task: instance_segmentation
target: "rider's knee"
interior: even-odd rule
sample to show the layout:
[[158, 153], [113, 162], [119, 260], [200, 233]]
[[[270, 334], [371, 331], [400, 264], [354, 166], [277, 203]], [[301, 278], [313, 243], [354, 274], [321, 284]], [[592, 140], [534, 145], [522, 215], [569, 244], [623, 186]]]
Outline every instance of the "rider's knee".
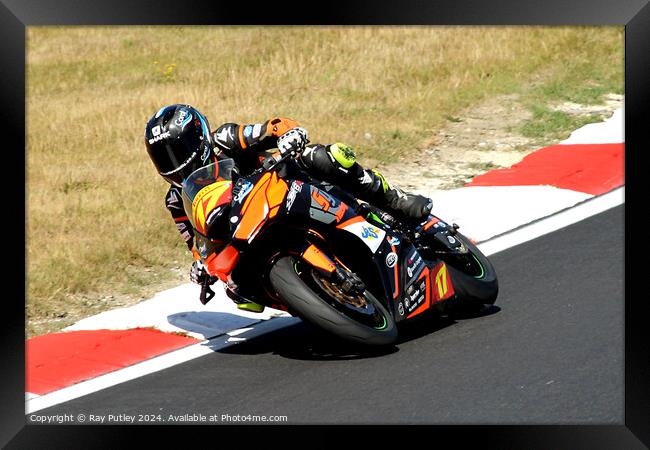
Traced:
[[337, 142], [339, 143], [334, 143], [328, 146], [328, 152], [331, 156], [334, 163], [341, 167], [345, 169], [349, 169], [355, 164], [356, 160], [356, 155], [353, 149], [347, 145], [343, 143]]

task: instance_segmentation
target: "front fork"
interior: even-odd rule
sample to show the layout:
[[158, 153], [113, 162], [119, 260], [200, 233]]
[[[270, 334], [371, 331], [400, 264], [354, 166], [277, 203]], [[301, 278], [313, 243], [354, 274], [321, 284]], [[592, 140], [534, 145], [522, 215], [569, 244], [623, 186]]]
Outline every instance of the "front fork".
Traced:
[[342, 291], [346, 294], [362, 294], [365, 290], [365, 286], [361, 279], [355, 274], [346, 269], [330, 258], [320, 249], [314, 243], [307, 243], [300, 254], [302, 260], [306, 262], [340, 286]]

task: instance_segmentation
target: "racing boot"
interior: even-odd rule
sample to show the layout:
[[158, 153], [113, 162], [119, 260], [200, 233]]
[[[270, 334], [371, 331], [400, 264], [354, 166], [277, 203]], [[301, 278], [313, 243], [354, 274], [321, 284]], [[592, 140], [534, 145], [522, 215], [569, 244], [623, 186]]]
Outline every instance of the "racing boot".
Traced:
[[236, 305], [238, 309], [256, 313], [260, 313], [264, 311], [265, 307], [266, 306], [262, 305], [249, 301], [244, 302], [246, 303], [240, 303]]
[[233, 283], [228, 283], [225, 290], [228, 297], [236, 304], [238, 309], [250, 312], [259, 313], [264, 312], [265, 306], [251, 301], [246, 298], [240, 294], [237, 286]]
[[431, 199], [417, 194], [408, 193], [396, 186], [391, 186], [385, 179], [381, 173], [373, 171], [374, 175], [382, 180], [383, 197], [379, 197], [380, 204], [376, 205], [385, 208], [391, 212], [395, 212], [408, 218], [417, 219], [423, 219], [427, 217], [432, 209], [433, 203]]

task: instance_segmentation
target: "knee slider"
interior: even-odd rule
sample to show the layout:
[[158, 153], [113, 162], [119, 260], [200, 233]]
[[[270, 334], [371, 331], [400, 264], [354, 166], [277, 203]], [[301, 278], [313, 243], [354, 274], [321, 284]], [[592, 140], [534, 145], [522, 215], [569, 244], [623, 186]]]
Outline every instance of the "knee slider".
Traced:
[[329, 146], [329, 151], [332, 156], [336, 162], [344, 168], [348, 169], [353, 166], [356, 161], [356, 155], [354, 151], [350, 147], [345, 144], [341, 143], [334, 143]]

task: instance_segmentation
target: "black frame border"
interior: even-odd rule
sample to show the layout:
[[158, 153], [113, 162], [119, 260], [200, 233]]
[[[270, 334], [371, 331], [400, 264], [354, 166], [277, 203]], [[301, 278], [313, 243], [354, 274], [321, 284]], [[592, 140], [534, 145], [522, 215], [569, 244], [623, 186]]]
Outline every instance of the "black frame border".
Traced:
[[[625, 25], [625, 124], [626, 128], [625, 281], [625, 424], [618, 426], [583, 425], [467, 426], [448, 426], [381, 428], [390, 433], [424, 431], [432, 443], [447, 441], [463, 447], [472, 444], [502, 448], [589, 448], [645, 448], [650, 445], [650, 341], [645, 323], [648, 309], [639, 284], [642, 267], [631, 263], [634, 253], [641, 253], [640, 243], [644, 241], [642, 213], [636, 205], [642, 188], [643, 166], [639, 163], [645, 143], [642, 131], [650, 119], [647, 106], [650, 102], [650, 7], [647, 0], [523, 0], [409, 1], [391, 2], [387, 0], [313, 4], [309, 5], [291, 0], [280, 3], [246, 4], [244, 9], [234, 2], [201, 0], [173, 1], [169, 0], [130, 2], [123, 0], [97, 2], [70, 0], [51, 2], [44, 0], [0, 0], [0, 105], [0, 123], [12, 140], [4, 149], [7, 167], [16, 167], [25, 162], [25, 173], [14, 182], [26, 182], [26, 124], [24, 120], [26, 109], [26, 26], [42, 25], [430, 25]], [[3, 366], [0, 393], [0, 445], [16, 448], [42, 448], [113, 447], [132, 443], [136, 432], [165, 438], [181, 434], [198, 432], [215, 443], [234, 433], [244, 436], [248, 444], [251, 437], [260, 437], [271, 443], [276, 436], [288, 437], [289, 433], [309, 431], [314, 440], [337, 435], [328, 427], [220, 427], [217, 435], [211, 427], [189, 427], [180, 434], [178, 428], [170, 426], [143, 427], [131, 426], [27, 426], [24, 413], [24, 370], [25, 320], [24, 303], [15, 300], [15, 295], [5, 295], [5, 322], [0, 328]], [[17, 227], [8, 233], [19, 257], [10, 261], [21, 260], [18, 235], [23, 237], [22, 252], [26, 277], [26, 228]], [[23, 210], [27, 221], [26, 199], [29, 192], [25, 189], [23, 197], [12, 195], [5, 198], [8, 210]], [[9, 264], [4, 271], [6, 281], [20, 279], [17, 264]], [[356, 428], [352, 431], [377, 436], [375, 431]], [[26, 294], [26, 287], [16, 291]]]

